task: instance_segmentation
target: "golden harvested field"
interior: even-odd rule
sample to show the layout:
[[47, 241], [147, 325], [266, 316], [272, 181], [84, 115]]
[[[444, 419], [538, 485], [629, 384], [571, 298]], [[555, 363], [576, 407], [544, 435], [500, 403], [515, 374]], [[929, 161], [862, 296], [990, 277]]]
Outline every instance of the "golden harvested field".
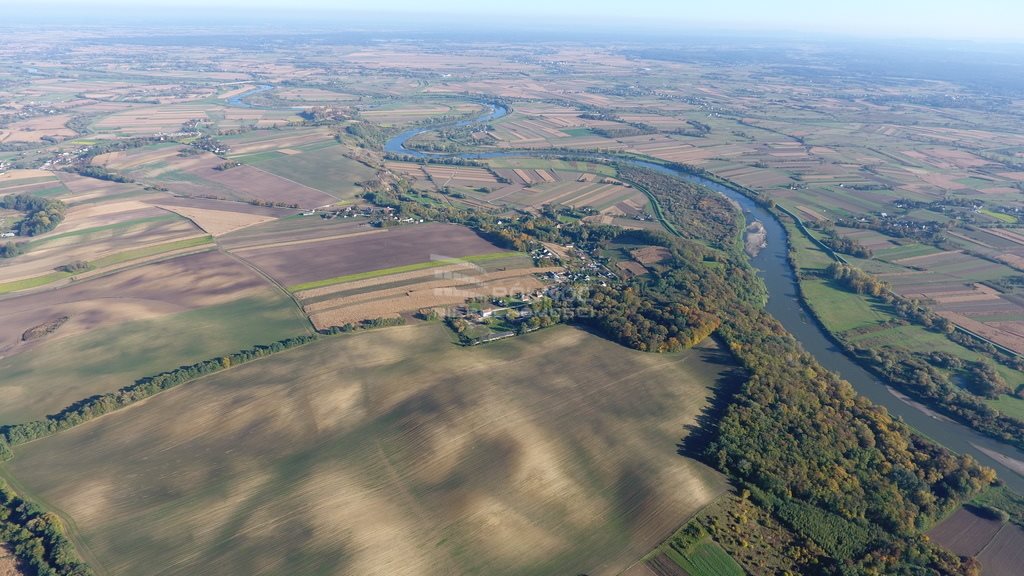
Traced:
[[88, 560], [104, 575], [149, 573], [158, 565], [162, 574], [280, 574], [393, 575], [618, 574], [727, 487], [715, 471], [675, 453], [678, 441], [706, 403], [708, 388], [730, 368], [723, 352], [713, 347], [657, 356], [634, 351], [564, 325], [472, 349], [453, 346], [441, 325], [426, 324], [330, 338], [171, 390], [134, 407], [21, 448], [7, 467], [24, 491], [60, 511]]
[[275, 219], [275, 217], [222, 210], [216, 210], [160, 204], [155, 205], [160, 208], [175, 213], [188, 219], [198, 227], [215, 237], [234, 231]]

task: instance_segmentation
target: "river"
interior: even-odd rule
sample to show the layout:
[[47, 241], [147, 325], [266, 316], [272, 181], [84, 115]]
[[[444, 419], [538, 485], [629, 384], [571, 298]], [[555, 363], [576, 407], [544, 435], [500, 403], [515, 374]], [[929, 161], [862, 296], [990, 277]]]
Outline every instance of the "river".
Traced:
[[227, 104], [230, 106], [244, 108], [252, 108], [253, 106], [243, 100], [246, 98], [261, 93], [266, 92], [273, 89], [274, 87], [270, 85], [260, 85], [248, 91], [238, 94], [227, 99]]
[[800, 299], [796, 277], [787, 257], [786, 230], [773, 213], [740, 193], [718, 183], [692, 175], [676, 174], [684, 179], [701, 184], [721, 193], [740, 203], [748, 223], [756, 219], [762, 222], [766, 228], [768, 244], [751, 262], [760, 272], [765, 282], [769, 296], [766, 308], [824, 367], [838, 373], [853, 385], [856, 390], [877, 404], [885, 406], [892, 415], [902, 418], [909, 425], [924, 435], [959, 453], [969, 453], [985, 465], [993, 467], [1004, 482], [1019, 493], [1024, 493], [1024, 476], [997, 460], [1000, 456], [1024, 462], [1024, 452], [986, 436], [897, 395], [865, 369], [858, 365], [839, 348], [810, 315]]
[[[886, 407], [893, 416], [900, 418], [920, 433], [959, 453], [969, 453], [982, 463], [995, 469], [1002, 480], [1018, 493], [1024, 494], [1024, 452], [976, 432], [972, 429], [935, 413], [915, 402], [896, 394], [865, 369], [855, 363], [839, 348], [809, 314], [799, 296], [796, 276], [787, 258], [786, 230], [775, 214], [737, 191], [701, 176], [683, 173], [654, 163], [616, 158], [616, 162], [627, 162], [674, 176], [687, 181], [705, 186], [739, 203], [748, 224], [758, 219], [766, 228], [768, 243], [751, 261], [763, 277], [769, 296], [766, 308], [801, 344], [822, 366], [839, 374], [853, 385], [857, 391], [875, 403]], [[408, 130], [390, 139], [384, 148], [388, 152], [420, 158], [429, 157], [443, 158], [455, 156], [466, 159], [479, 159], [506, 156], [525, 156], [530, 154], [501, 152], [455, 155], [426, 153], [406, 148], [405, 143], [412, 137], [432, 130], [492, 121], [507, 114], [508, 108], [490, 103], [491, 112], [479, 118], [448, 125]]]
[[[435, 157], [440, 158], [453, 156], [452, 154], [423, 152], [405, 147], [405, 143], [410, 139], [421, 134], [441, 129], [454, 128], [489, 122], [507, 115], [509, 111], [507, 107], [500, 104], [486, 103], [490, 111], [479, 117], [452, 123], [435, 126], [414, 128], [403, 132], [388, 140], [384, 148], [385, 152], [419, 158]], [[464, 154], [459, 156], [465, 158], [478, 158], [491, 157], [491, 154]], [[500, 152], [493, 155], [500, 155]]]

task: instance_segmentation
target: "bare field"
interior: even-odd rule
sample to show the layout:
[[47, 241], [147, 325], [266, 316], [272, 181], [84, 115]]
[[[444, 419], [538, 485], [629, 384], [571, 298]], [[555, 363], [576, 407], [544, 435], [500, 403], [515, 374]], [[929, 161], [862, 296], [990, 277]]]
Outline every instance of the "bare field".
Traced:
[[[37, 419], [93, 394], [115, 390], [139, 378], [211, 357], [306, 332], [309, 325], [292, 301], [238, 261], [217, 252], [206, 252], [144, 265], [57, 289], [0, 300], [0, 371], [5, 375], [0, 391], [0, 424]], [[24, 332], [63, 317], [68, 319], [52, 334], [25, 341]]]
[[5, 128], [0, 130], [0, 143], [33, 142], [39, 142], [45, 137], [54, 137], [64, 139], [76, 136], [76, 132], [66, 127], [66, 123], [71, 119], [71, 115], [48, 115], [11, 123]]
[[241, 256], [286, 286], [296, 285], [319, 280], [429, 261], [436, 257], [454, 258], [495, 252], [499, 249], [467, 228], [455, 225], [427, 223], [388, 229], [384, 233], [366, 234], [353, 234], [325, 239], [321, 241], [279, 246], [265, 246], [258, 250], [247, 249]]
[[22, 334], [27, 330], [63, 315], [70, 319], [46, 340], [57, 340], [101, 328], [224, 303], [258, 294], [267, 286], [263, 279], [233, 259], [217, 252], [206, 252], [171, 259], [121, 271], [58, 289], [0, 299], [0, 355], [6, 357], [37, 345], [38, 341], [22, 342]]
[[123, 157], [114, 155], [103, 159], [110, 167], [124, 166], [130, 175], [138, 179], [161, 186], [178, 195], [200, 197], [212, 197], [245, 202], [254, 201], [269, 203], [294, 204], [301, 208], [312, 208], [336, 203], [337, 198], [323, 191], [293, 180], [279, 176], [255, 166], [243, 165], [224, 170], [218, 170], [225, 160], [210, 153], [204, 153], [183, 159], [176, 154], [179, 147], [157, 147], [138, 150]]
[[269, 574], [302, 573], [369, 575], [497, 574], [618, 574], [726, 488], [724, 481], [710, 469], [676, 454], [676, 443], [706, 402], [708, 387], [728, 369], [724, 353], [712, 347], [664, 356], [634, 352], [579, 330], [563, 326], [476, 348], [453, 347], [441, 325], [418, 325], [328, 339], [177, 388], [124, 411], [21, 448], [8, 469], [25, 490], [73, 521], [75, 539], [101, 573], [134, 575], [160, 565], [162, 574]]
[[319, 240], [331, 239], [347, 235], [371, 233], [384, 233], [384, 230], [370, 226], [365, 218], [337, 219], [330, 220], [312, 216], [296, 216], [280, 219], [233, 232], [222, 237], [218, 242], [227, 250], [241, 252], [275, 247], [287, 243], [291, 245], [298, 243], [313, 243]]
[[964, 508], [960, 508], [950, 517], [931, 530], [928, 534], [931, 539], [942, 546], [959, 555], [975, 557], [980, 561], [984, 576], [1017, 576], [1020, 572], [1020, 568], [1024, 563], [1024, 530], [1013, 524], [984, 518]]
[[975, 556], [979, 554], [1002, 527], [1002, 522], [983, 518], [961, 507], [954, 514], [930, 531], [928, 534], [931, 539], [959, 555], [966, 556]]
[[978, 557], [983, 567], [984, 576], [1016, 576], [1020, 574], [1021, 566], [1024, 566], [1024, 531], [1018, 525], [1006, 524], [996, 535], [982, 553]]
[[0, 548], [0, 576], [23, 576], [26, 574], [20, 569], [18, 560], [5, 546]]
[[[62, 266], [76, 262], [119, 263], [122, 255], [130, 255], [135, 251], [144, 250], [203, 236], [202, 232], [190, 222], [172, 215], [158, 212], [156, 216], [120, 222], [112, 225], [78, 229], [74, 231], [64, 232], [38, 237], [29, 242], [27, 253], [15, 258], [0, 260], [0, 273], [4, 282], [8, 282], [45, 275]], [[88, 273], [80, 272], [79, 277]]]

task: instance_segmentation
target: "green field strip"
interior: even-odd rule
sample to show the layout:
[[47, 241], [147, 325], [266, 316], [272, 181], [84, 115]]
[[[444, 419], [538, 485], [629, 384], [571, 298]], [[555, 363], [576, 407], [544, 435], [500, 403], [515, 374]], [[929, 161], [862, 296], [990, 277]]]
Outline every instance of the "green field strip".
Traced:
[[999, 399], [991, 400], [986, 400], [987, 405], [997, 410], [1001, 413], [1008, 416], [1024, 421], [1024, 399], [1018, 398], [1014, 396], [1002, 395]]
[[0, 284], [0, 294], [29, 289], [52, 283], [74, 275], [107, 267], [129, 261], [179, 250], [213, 243], [213, 236], [206, 236], [186, 239], [117, 253], [87, 263], [87, 268], [76, 272], [65, 272], [57, 271], [42, 275]]
[[53, 187], [40, 190], [35, 190], [28, 193], [33, 196], [44, 197], [43, 198], [68, 194], [69, 190], [62, 185], [60, 185]]
[[267, 151], [238, 155], [228, 154], [228, 157], [233, 160], [247, 164], [252, 164], [257, 165], [262, 162], [275, 159], [281, 158], [285, 155], [275, 150]]
[[73, 273], [61, 272], [53, 272], [48, 274], [0, 284], [0, 294], [29, 289], [49, 284], [68, 277]]
[[801, 289], [806, 299], [812, 306], [821, 322], [833, 333], [842, 333], [850, 330], [877, 325], [889, 320], [891, 316], [887, 311], [888, 306], [843, 290], [826, 281], [806, 279], [801, 282]]
[[911, 257], [922, 256], [930, 254], [936, 254], [941, 251], [936, 248], [929, 245], [915, 243], [879, 250], [875, 253], [875, 257], [890, 261]]
[[96, 268], [102, 268], [128, 261], [147, 257], [178, 250], [200, 246], [213, 243], [213, 236], [204, 236], [176, 241], [120, 252], [94, 261], [90, 261], [90, 265]]
[[997, 212], [987, 209], [981, 209], [980, 211], [981, 213], [996, 219], [1005, 223], [1017, 223], [1017, 218], [1011, 215]]
[[716, 543], [708, 537], [690, 546], [685, 555], [681, 554], [673, 547], [667, 548], [665, 552], [668, 557], [691, 576], [744, 576], [745, 572], [734, 559], [730, 556]]
[[485, 262], [515, 255], [526, 256], [522, 253], [498, 252], [457, 258], [449, 258], [424, 262], [352, 274], [315, 281], [288, 286], [288, 291], [296, 292], [343, 283], [415, 271], [467, 262], [476, 263]]

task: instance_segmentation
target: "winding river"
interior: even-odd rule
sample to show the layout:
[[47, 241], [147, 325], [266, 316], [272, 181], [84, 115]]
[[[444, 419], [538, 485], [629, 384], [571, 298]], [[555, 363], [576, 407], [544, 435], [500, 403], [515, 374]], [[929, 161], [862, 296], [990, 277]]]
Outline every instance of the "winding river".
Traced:
[[244, 99], [254, 95], [272, 90], [275, 86], [267, 85], [260, 85], [250, 90], [233, 96], [227, 99], [227, 104], [230, 106], [244, 108], [252, 108], [253, 106], [244, 100]]
[[[995, 469], [1002, 480], [1017, 492], [1024, 493], [1024, 452], [983, 435], [946, 417], [939, 415], [893, 391], [848, 357], [810, 315], [800, 300], [796, 276], [787, 258], [786, 230], [774, 214], [737, 191], [706, 178], [677, 171], [654, 163], [616, 158], [616, 162], [626, 162], [668, 174], [687, 181], [705, 186], [739, 203], [748, 223], [757, 220], [764, 223], [769, 244], [751, 261], [765, 281], [769, 297], [766, 308], [824, 367], [838, 373], [853, 385], [857, 391], [877, 404], [885, 406], [892, 415], [900, 418], [920, 433], [959, 453], [969, 453], [982, 463]], [[489, 122], [509, 114], [508, 108], [499, 104], [488, 104], [490, 111], [479, 118], [446, 125], [412, 129], [397, 135], [386, 142], [385, 151], [417, 158], [438, 158], [453, 157], [475, 159], [530, 155], [523, 152], [510, 153], [502, 152], [451, 154], [428, 153], [406, 148], [406, 142], [416, 136], [433, 130]]]

